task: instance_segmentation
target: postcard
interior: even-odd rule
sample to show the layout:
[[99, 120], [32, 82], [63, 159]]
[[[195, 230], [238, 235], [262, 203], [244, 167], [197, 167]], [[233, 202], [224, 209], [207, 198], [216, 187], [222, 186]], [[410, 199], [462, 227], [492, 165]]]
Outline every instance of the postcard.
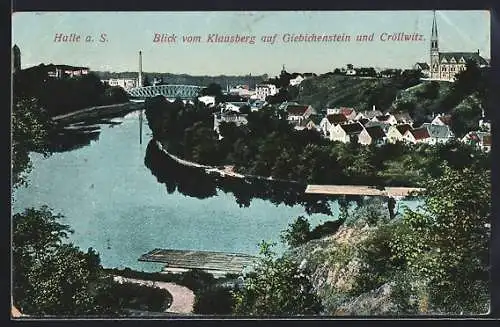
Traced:
[[458, 316], [485, 315], [490, 311], [489, 256], [491, 201], [491, 117], [488, 106], [490, 62], [490, 17], [488, 11], [298, 11], [124, 12], [15, 12], [12, 19], [12, 315], [13, 319], [160, 318], [248, 318]]

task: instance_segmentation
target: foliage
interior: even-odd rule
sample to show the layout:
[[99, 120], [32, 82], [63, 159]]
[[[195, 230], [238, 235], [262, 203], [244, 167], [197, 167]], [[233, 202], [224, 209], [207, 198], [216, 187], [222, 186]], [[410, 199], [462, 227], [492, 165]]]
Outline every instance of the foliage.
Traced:
[[45, 156], [49, 154], [48, 149], [47, 140], [52, 124], [46, 111], [35, 98], [19, 98], [15, 100], [12, 112], [12, 183], [14, 187], [26, 185], [26, 176], [29, 172], [31, 168], [31, 164], [29, 156], [29, 152], [33, 151], [43, 153]]
[[231, 314], [234, 306], [234, 299], [232, 293], [228, 288], [220, 287], [214, 287], [202, 291], [196, 296], [193, 311], [198, 314], [213, 314], [226, 315]]
[[54, 116], [90, 107], [124, 102], [128, 102], [128, 95], [124, 94], [123, 90], [119, 91], [104, 84], [97, 75], [90, 73], [82, 76], [61, 78], [51, 78], [47, 76], [48, 72], [47, 67], [40, 65], [40, 66], [18, 72], [14, 76], [13, 87], [14, 99], [23, 98], [34, 98], [38, 100], [41, 106], [45, 108], [50, 116]]
[[310, 224], [308, 220], [303, 216], [299, 216], [293, 223], [289, 224], [288, 229], [282, 232], [281, 239], [291, 247], [296, 247], [308, 241], [310, 232]]
[[73, 315], [96, 314], [108, 314], [120, 312], [118, 306], [110, 301], [108, 294], [110, 283], [101, 273], [99, 256], [94, 250], [90, 249], [85, 253], [71, 244], [63, 243], [64, 239], [72, 232], [69, 227], [58, 222], [63, 216], [53, 214], [46, 206], [39, 209], [26, 209], [24, 213], [15, 214], [13, 218], [13, 275], [14, 285], [13, 296], [17, 307], [24, 313], [34, 315]]
[[454, 170], [444, 166], [442, 178], [428, 180], [423, 210], [415, 211], [408, 210], [405, 214], [401, 231], [397, 234], [392, 245], [394, 254], [407, 263], [409, 271], [423, 281], [433, 310], [451, 313], [480, 313], [486, 311], [487, 303], [489, 260], [488, 249], [490, 232], [488, 225], [491, 212], [490, 175], [489, 171], [475, 171], [468, 168], [461, 170]]
[[286, 257], [277, 257], [271, 250], [271, 244], [261, 242], [261, 253], [262, 257], [260, 261], [256, 266], [253, 274], [246, 278], [245, 283], [242, 289], [235, 292], [235, 308], [234, 313], [242, 315], [261, 316], [278, 315], [285, 316], [318, 314], [321, 310], [321, 303], [313, 291], [312, 285], [306, 272], [300, 271], [298, 265], [290, 259]]
[[133, 283], [124, 283], [122, 284], [113, 282], [108, 294], [118, 303], [120, 308], [124, 308], [154, 312], [163, 312], [167, 308], [167, 304], [172, 302], [172, 295], [167, 290], [156, 287], [152, 287]]

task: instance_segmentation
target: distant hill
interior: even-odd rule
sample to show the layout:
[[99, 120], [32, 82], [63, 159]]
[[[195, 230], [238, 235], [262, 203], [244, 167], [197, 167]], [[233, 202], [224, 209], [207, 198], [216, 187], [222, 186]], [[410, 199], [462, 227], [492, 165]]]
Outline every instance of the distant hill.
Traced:
[[486, 108], [485, 101], [488, 90], [487, 85], [487, 71], [471, 70], [471, 73], [466, 74], [459, 80], [455, 82], [439, 81], [422, 81], [414, 76], [382, 78], [372, 78], [326, 74], [305, 80], [300, 85], [301, 90], [296, 100], [304, 104], [309, 104], [320, 111], [330, 108], [345, 106], [354, 108], [358, 111], [369, 110], [375, 105], [377, 109], [386, 112], [408, 112], [417, 124], [427, 121], [435, 114], [442, 113], [452, 114], [452, 128], [457, 136], [462, 136], [468, 131], [477, 129], [479, 119], [481, 119], [481, 108]]
[[[254, 88], [256, 84], [268, 79], [268, 75], [252, 76], [254, 75], [238, 76], [227, 76], [223, 75], [215, 76], [195, 76], [184, 74], [156, 73], [154, 72], [145, 72], [142, 74], [151, 81], [156, 77], [158, 78], [162, 78], [165, 83], [170, 84], [196, 85], [203, 86], [207, 86], [211, 83], [217, 83], [225, 90], [228, 85], [230, 87], [243, 84], [248, 85], [252, 88]], [[109, 72], [95, 71], [93, 72], [102, 79], [117, 78], [137, 78], [138, 72]]]
[[374, 104], [379, 110], [386, 111], [390, 110], [393, 102], [402, 90], [412, 86], [420, 84], [419, 80], [411, 81], [409, 84], [395, 78], [375, 78], [357, 77], [338, 75], [325, 75], [327, 74], [306, 80], [301, 83], [301, 91], [298, 100], [302, 103], [306, 103], [311, 105], [316, 108], [322, 109], [330, 107], [348, 106], [353, 107], [357, 110], [366, 110], [371, 109]]

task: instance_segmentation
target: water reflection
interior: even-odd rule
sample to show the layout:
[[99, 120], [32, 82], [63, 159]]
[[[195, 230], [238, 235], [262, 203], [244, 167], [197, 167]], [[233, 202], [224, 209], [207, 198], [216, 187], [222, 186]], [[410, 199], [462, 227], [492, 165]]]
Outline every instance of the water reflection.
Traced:
[[122, 123], [121, 122], [108, 119], [91, 119], [78, 122], [68, 125], [57, 125], [50, 131], [48, 139], [48, 148], [50, 152], [54, 153], [72, 151], [89, 145], [94, 141], [99, 140], [101, 129], [106, 126], [113, 127]]
[[243, 179], [229, 176], [222, 177], [217, 174], [208, 174], [202, 168], [188, 167], [180, 164], [160, 151], [152, 139], [147, 146], [145, 158], [145, 164], [160, 183], [165, 184], [168, 193], [171, 194], [177, 191], [184, 195], [202, 199], [212, 197], [217, 195], [218, 190], [228, 193], [232, 193], [240, 207], [249, 207], [253, 198], [257, 198], [269, 201], [277, 206], [281, 204], [292, 206], [299, 204], [303, 206], [308, 214], [318, 213], [332, 215], [331, 203], [340, 199], [360, 203], [363, 199], [358, 196], [328, 196], [305, 193], [306, 185], [297, 183], [272, 181], [264, 179], [248, 178]]

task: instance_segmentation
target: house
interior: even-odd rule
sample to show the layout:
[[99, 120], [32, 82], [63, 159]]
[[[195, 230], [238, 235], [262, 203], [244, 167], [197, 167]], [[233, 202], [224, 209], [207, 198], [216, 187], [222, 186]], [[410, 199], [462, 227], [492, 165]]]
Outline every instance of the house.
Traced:
[[303, 119], [307, 119], [311, 114], [316, 114], [315, 110], [312, 106], [308, 105], [287, 105], [286, 107], [287, 117], [288, 121], [300, 123]]
[[202, 96], [197, 98], [199, 99], [198, 100], [206, 105], [206, 106], [211, 107], [215, 106], [215, 96]]
[[87, 75], [89, 72], [89, 68], [87, 67], [79, 67], [67, 65], [58, 65], [50, 64], [45, 66], [45, 68], [49, 77], [57, 78], [70, 77], [74, 77], [83, 75]]
[[488, 153], [491, 149], [491, 135], [489, 132], [477, 131], [471, 131], [464, 136], [461, 141], [468, 144], [474, 145], [480, 149]]
[[345, 74], [348, 76], [352, 76], [356, 75], [356, 70], [354, 69], [348, 69]]
[[387, 137], [387, 141], [390, 143], [403, 142], [404, 140], [404, 136], [406, 132], [412, 129], [411, 125], [409, 124], [402, 124], [398, 125], [393, 125], [389, 127], [386, 133]]
[[359, 135], [364, 129], [364, 128], [360, 123], [356, 122], [357, 123], [345, 124], [340, 124], [332, 126], [329, 131], [330, 133], [329, 137], [331, 141], [337, 141], [345, 143], [352, 142], [357, 142]]
[[126, 90], [129, 90], [138, 86], [137, 81], [138, 83], [137, 79], [133, 78], [110, 78], [107, 82], [108, 85], [114, 87], [118, 86]]
[[308, 118], [304, 119], [296, 126], [295, 125], [295, 129], [300, 130], [308, 129], [309, 130], [315, 130], [319, 132], [321, 131], [320, 122], [321, 124], [322, 119], [320, 115], [316, 114], [311, 114]]
[[367, 121], [366, 119], [361, 121], [366, 121], [367, 122], [363, 123], [360, 121], [358, 122], [362, 123], [365, 128], [369, 127], [373, 127], [376, 126], [381, 128], [386, 134], [390, 126], [394, 126], [386, 122], [382, 122], [378, 121], [368, 120]]
[[367, 127], [365, 128], [359, 133], [358, 140], [360, 144], [367, 145], [373, 144], [376, 145], [380, 145], [384, 144], [386, 139], [386, 135], [383, 129], [379, 126], [370, 126], [372, 127]]
[[487, 119], [484, 117], [484, 113], [482, 117], [479, 121], [479, 129], [485, 131], [491, 132], [491, 122]]
[[416, 63], [413, 68], [415, 70], [417, 70], [421, 72], [425, 77], [429, 77], [430, 75], [430, 67], [427, 63], [423, 62], [425, 63]]
[[221, 110], [224, 111], [234, 111], [239, 112], [239, 110], [242, 106], [246, 105], [250, 105], [249, 104], [248, 102], [228, 102], [221, 104]]
[[413, 120], [409, 114], [405, 112], [400, 112], [396, 113], [393, 113], [394, 118], [395, 117], [397, 124], [406, 124], [413, 125]]
[[294, 78], [290, 79], [289, 84], [290, 86], [294, 86], [299, 85], [305, 78], [300, 74], [298, 74], [297, 73], [295, 77], [293, 73], [292, 77]]
[[277, 94], [278, 90], [276, 86], [272, 84], [257, 84], [256, 86], [255, 93], [256, 97], [261, 100], [265, 100], [267, 96], [271, 96]]
[[454, 138], [454, 135], [449, 126], [445, 125], [435, 125], [427, 123], [425, 123], [421, 126], [427, 128], [429, 134], [431, 139], [429, 140], [429, 144], [432, 144], [445, 143], [449, 141], [453, 138]]
[[419, 127], [421, 128], [407, 130], [403, 136], [404, 141], [406, 142], [415, 144], [416, 143], [429, 143], [431, 139], [427, 128], [425, 127]]
[[347, 118], [344, 115], [340, 114], [329, 114], [321, 120], [320, 124], [320, 128], [323, 134], [323, 135], [328, 136], [330, 131], [331, 127], [338, 124], [342, 124], [347, 122]]
[[447, 115], [442, 114], [438, 114], [431, 122], [432, 125], [436, 125], [445, 126], [445, 125], [450, 126], [451, 124], [451, 115], [447, 114]]
[[347, 119], [348, 120], [354, 120], [356, 117], [356, 112], [354, 108], [345, 107], [342, 107], [338, 108], [332, 108], [334, 109], [328, 108], [327, 111], [327, 115], [334, 114], [340, 114], [344, 115]]
[[229, 110], [231, 111], [227, 111], [220, 113], [215, 113], [214, 116], [214, 131], [215, 131], [220, 135], [219, 127], [222, 122], [231, 123], [237, 124], [235, 125], [238, 126], [245, 125], [248, 123], [246, 114], [240, 114], [239, 112]]
[[370, 120], [374, 122], [378, 122], [385, 123], [391, 125], [396, 125], [397, 123], [397, 121], [393, 114], [387, 114], [383, 115], [379, 115], [375, 116]]
[[355, 116], [354, 120], [359, 121], [362, 119], [368, 119], [370, 120], [374, 118], [372, 117], [384, 115], [383, 114], [380, 110], [376, 110], [375, 106], [373, 106], [373, 108], [374, 109], [361, 112], [360, 112]]

